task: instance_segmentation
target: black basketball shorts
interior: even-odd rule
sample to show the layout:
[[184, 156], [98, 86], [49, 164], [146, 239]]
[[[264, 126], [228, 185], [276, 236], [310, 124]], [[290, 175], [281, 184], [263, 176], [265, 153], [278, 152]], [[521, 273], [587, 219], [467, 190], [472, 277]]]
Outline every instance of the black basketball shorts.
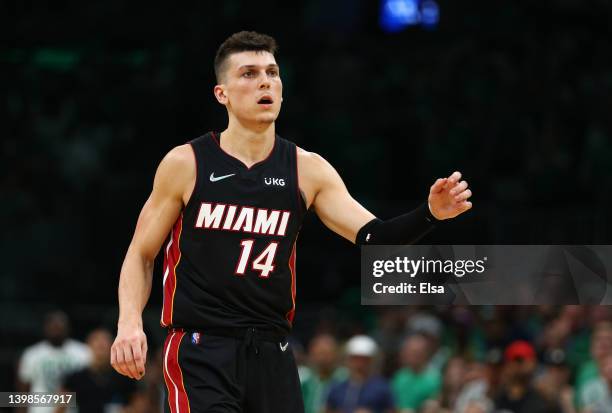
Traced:
[[164, 345], [163, 354], [163, 368], [167, 394], [166, 413], [303, 413], [304, 409], [296, 363], [290, 345], [280, 337], [260, 332], [253, 328], [248, 329], [215, 331], [194, 331], [179, 329], [170, 329]]

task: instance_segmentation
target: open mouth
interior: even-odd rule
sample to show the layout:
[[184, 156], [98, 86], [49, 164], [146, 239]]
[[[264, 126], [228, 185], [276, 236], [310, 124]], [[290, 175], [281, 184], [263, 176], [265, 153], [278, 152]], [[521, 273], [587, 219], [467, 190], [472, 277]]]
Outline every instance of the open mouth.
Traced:
[[272, 98], [269, 96], [264, 96], [260, 98], [257, 103], [260, 104], [272, 104], [273, 102]]

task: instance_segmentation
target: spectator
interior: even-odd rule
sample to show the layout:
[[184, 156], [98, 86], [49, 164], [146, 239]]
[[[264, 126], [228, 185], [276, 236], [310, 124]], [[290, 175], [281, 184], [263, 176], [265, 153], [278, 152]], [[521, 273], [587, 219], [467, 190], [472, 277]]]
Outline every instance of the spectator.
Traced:
[[392, 380], [393, 393], [397, 403], [397, 406], [401, 412], [409, 412], [418, 410], [426, 399], [435, 397], [440, 390], [441, 386], [441, 372], [429, 366], [430, 358], [429, 340], [423, 334], [414, 334], [407, 338], [402, 346], [400, 357], [403, 368], [398, 371], [394, 376]]
[[455, 404], [462, 386], [466, 371], [466, 363], [461, 357], [452, 357], [447, 363], [445, 367], [442, 385], [442, 389], [440, 393], [439, 399], [441, 407], [449, 411]]
[[374, 374], [374, 362], [378, 352], [378, 345], [368, 336], [358, 335], [353, 337], [347, 342], [346, 349], [349, 378], [332, 386], [327, 399], [327, 413], [389, 413], [394, 412], [394, 403], [390, 387], [384, 379]]
[[529, 342], [518, 340], [509, 345], [505, 352], [505, 361], [503, 374], [504, 380], [500, 393], [496, 398], [494, 403], [497, 410], [507, 410], [516, 413], [551, 413], [560, 412], [559, 406], [555, 403], [551, 403], [539, 394], [533, 386], [531, 382], [536, 366], [536, 360], [535, 351], [533, 347]]
[[[62, 391], [76, 392], [77, 396], [76, 400], [80, 413], [104, 413], [127, 405], [136, 390], [135, 382], [124, 376], [118, 375], [110, 366], [110, 351], [112, 343], [112, 336], [108, 330], [100, 328], [92, 331], [87, 338], [87, 344], [91, 350], [92, 358], [89, 366], [67, 375], [63, 382]], [[59, 407], [55, 413], [62, 413], [66, 411], [66, 407]]]
[[612, 413], [612, 354], [609, 354], [602, 359], [599, 367], [600, 373], [599, 377], [588, 382], [583, 388], [581, 398], [583, 406], [581, 410], [582, 413]]
[[536, 378], [534, 382], [534, 386], [541, 395], [550, 403], [554, 403], [558, 400], [562, 411], [565, 413], [574, 413], [575, 411], [573, 404], [574, 394], [572, 387], [570, 385], [570, 378], [571, 372], [567, 362], [566, 353], [561, 349], [551, 349], [545, 352], [543, 358], [544, 367], [542, 371]]
[[441, 322], [438, 318], [431, 314], [422, 312], [412, 315], [407, 322], [407, 331], [409, 335], [416, 334], [420, 334], [428, 340], [429, 362], [429, 367], [441, 371], [450, 357], [450, 350], [441, 345], [441, 336], [443, 332], [443, 326]]
[[463, 378], [464, 384], [456, 400], [453, 411], [456, 413], [479, 412], [479, 411], [488, 412], [492, 410], [493, 403], [489, 396], [496, 394], [499, 384], [503, 352], [498, 348], [491, 348], [486, 355], [486, 364], [475, 362], [469, 363], [466, 367], [466, 371]]
[[599, 370], [598, 366], [602, 363], [603, 359], [612, 353], [612, 322], [608, 321], [601, 321], [594, 325], [590, 347], [590, 351], [592, 359], [583, 364], [578, 370], [575, 382], [575, 387], [578, 397], [577, 404], [580, 409], [584, 404], [581, 396], [584, 392], [585, 385], [590, 381], [599, 377]]
[[[65, 313], [58, 311], [46, 314], [44, 322], [44, 340], [27, 348], [24, 352], [19, 362], [17, 387], [19, 391], [40, 392], [57, 392], [65, 375], [83, 367], [89, 363], [91, 355], [88, 347], [84, 344], [69, 338], [69, 320]], [[27, 413], [48, 412], [47, 408], [29, 407]]]
[[444, 371], [442, 389], [440, 393], [436, 399], [429, 399], [424, 402], [420, 410], [421, 413], [449, 413], [454, 405], [462, 384], [465, 371], [465, 361], [459, 357], [453, 357], [448, 362], [445, 367]]
[[324, 411], [326, 398], [330, 388], [334, 383], [338, 383], [346, 379], [348, 374], [345, 368], [338, 367], [338, 347], [336, 339], [332, 336], [328, 334], [321, 334], [316, 336], [311, 340], [309, 348], [309, 359], [310, 369], [301, 375], [301, 385], [305, 408], [305, 413], [320, 413]]

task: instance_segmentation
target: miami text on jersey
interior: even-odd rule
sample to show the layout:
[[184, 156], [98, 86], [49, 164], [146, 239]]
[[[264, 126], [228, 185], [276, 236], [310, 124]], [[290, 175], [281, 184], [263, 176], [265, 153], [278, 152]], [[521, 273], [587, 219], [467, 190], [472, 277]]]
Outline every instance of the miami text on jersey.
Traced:
[[285, 236], [291, 212], [290, 211], [276, 210], [246, 206], [229, 205], [217, 203], [202, 202], [195, 224], [195, 228], [245, 232], [281, 236]]

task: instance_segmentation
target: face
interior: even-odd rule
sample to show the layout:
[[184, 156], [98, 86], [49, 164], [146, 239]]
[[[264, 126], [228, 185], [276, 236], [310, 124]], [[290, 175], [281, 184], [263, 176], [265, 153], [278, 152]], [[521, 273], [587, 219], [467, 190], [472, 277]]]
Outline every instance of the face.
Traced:
[[451, 388], [460, 388], [463, 383], [466, 369], [464, 360], [460, 358], [451, 358], [448, 363], [446, 369], [444, 373], [444, 381], [447, 386]]
[[280, 78], [279, 68], [273, 55], [268, 52], [259, 52], [250, 51], [231, 54], [224, 65], [225, 69], [222, 76], [221, 84], [215, 86], [214, 90], [215, 96], [220, 103], [226, 106], [229, 116], [237, 119], [240, 123], [252, 127], [266, 127], [275, 121], [280, 111], [282, 96], [282, 82]]
[[60, 346], [68, 336], [68, 322], [65, 316], [59, 313], [55, 313], [47, 318], [45, 322], [44, 329], [46, 339], [54, 346]]
[[102, 330], [96, 330], [89, 335], [87, 342], [90, 348], [95, 365], [106, 364], [109, 362], [110, 355], [110, 351], [112, 344], [112, 338], [110, 334], [106, 331]]
[[609, 382], [612, 382], [612, 355], [607, 355], [603, 360], [600, 367], [601, 371], [601, 375], [603, 379]]
[[319, 369], [325, 370], [329, 370], [335, 367], [337, 359], [337, 346], [335, 340], [329, 336], [319, 336], [314, 339], [311, 344], [309, 350], [309, 356], [311, 363]]
[[416, 371], [419, 371], [427, 364], [429, 355], [427, 339], [421, 336], [412, 336], [404, 344], [401, 351], [401, 357], [404, 365]]
[[508, 378], [515, 381], [519, 381], [525, 383], [529, 381], [536, 366], [536, 362], [532, 359], [519, 359], [507, 361], [505, 367], [506, 373]]
[[349, 355], [347, 359], [347, 366], [349, 370], [353, 376], [361, 377], [365, 377], [369, 375], [373, 362], [373, 358], [368, 356], [354, 355]]
[[612, 329], [602, 328], [595, 331], [591, 343], [591, 352], [593, 357], [597, 360], [601, 360], [608, 355], [612, 353]]

